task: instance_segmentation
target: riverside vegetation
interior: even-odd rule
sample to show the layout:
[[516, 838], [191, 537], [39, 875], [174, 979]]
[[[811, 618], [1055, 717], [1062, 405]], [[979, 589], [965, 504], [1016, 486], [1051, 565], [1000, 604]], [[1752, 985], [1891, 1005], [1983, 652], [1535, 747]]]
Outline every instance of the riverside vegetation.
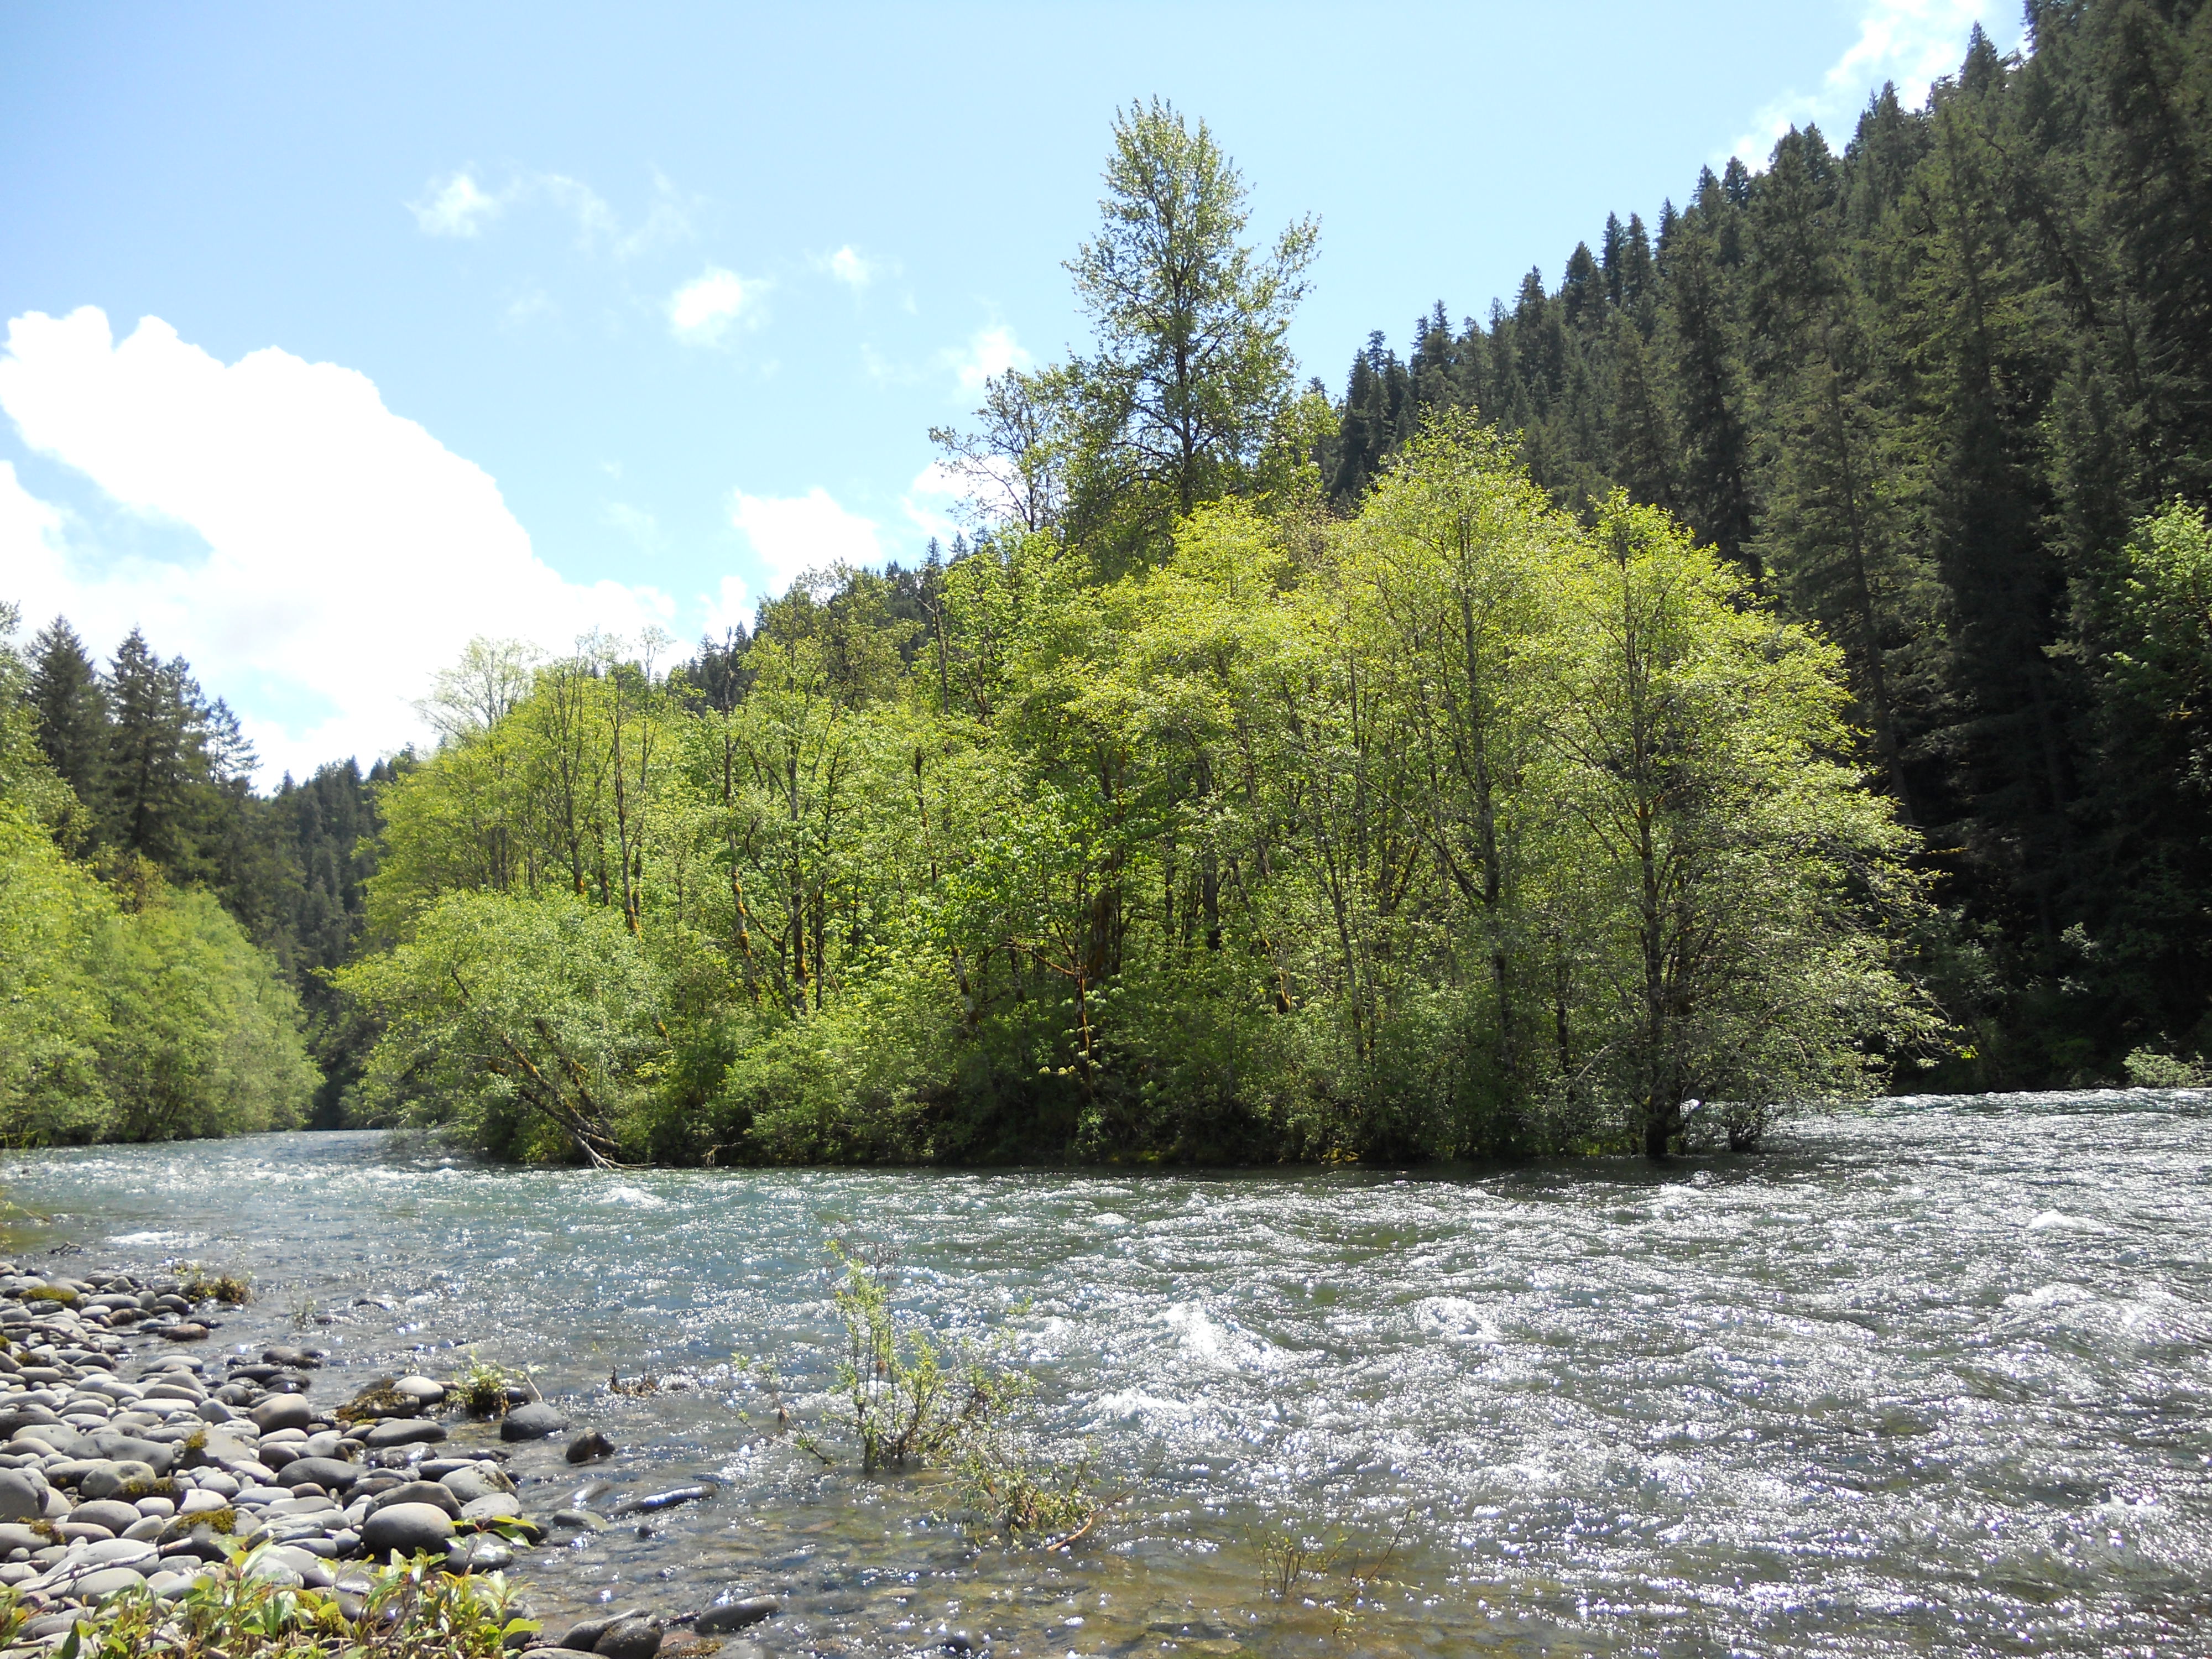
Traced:
[[[295, 1066], [261, 1107], [137, 1116], [131, 1064], [88, 1042], [77, 1071], [112, 1103], [76, 1120], [52, 1064], [12, 1058], [120, 996], [98, 986], [9, 1005], [7, 1131], [26, 1139], [242, 1127], [302, 1109], [441, 1125], [499, 1155], [603, 1160], [1411, 1158], [1757, 1143], [1779, 1104], [1887, 1086], [1994, 1087], [2196, 1076], [2207, 1032], [2204, 701], [2212, 681], [2212, 307], [2203, 260], [2212, 45], [2195, 7], [2092, 0], [2031, 7], [2032, 52], [2004, 60], [1981, 38], [1919, 112], [1882, 94], [1840, 154], [1811, 128], [1784, 137], [1760, 175], [1735, 163], [1648, 233], [1634, 216], [1481, 325], [1425, 319], [1408, 362], [1371, 341], [1340, 400], [1299, 381], [1283, 341], [1317, 246], [1311, 223], [1249, 243], [1243, 185], [1205, 128], [1156, 103], [1117, 119], [1098, 231], [1068, 267], [1095, 331], [1088, 354], [992, 381], [976, 430], [933, 434], [972, 490], [973, 534], [916, 570], [821, 571], [694, 656], [593, 636], [562, 660], [481, 641], [434, 690], [435, 752], [249, 799], [222, 714], [133, 637], [102, 677], [58, 623], [14, 671], [38, 752], [9, 763], [21, 836], [7, 866], [113, 897], [127, 869], [212, 893], [298, 990], [323, 1083]], [[172, 728], [169, 795], [119, 760]]]

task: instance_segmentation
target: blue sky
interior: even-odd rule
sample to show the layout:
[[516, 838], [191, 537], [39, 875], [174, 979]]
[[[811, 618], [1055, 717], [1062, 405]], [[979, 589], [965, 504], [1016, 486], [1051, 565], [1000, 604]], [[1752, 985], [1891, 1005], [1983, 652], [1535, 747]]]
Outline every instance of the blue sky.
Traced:
[[962, 416], [983, 372], [1060, 356], [1081, 337], [1061, 264], [1093, 225], [1109, 124], [1117, 105], [1158, 94], [1208, 122], [1252, 184], [1256, 234], [1316, 213], [1322, 250], [1292, 343], [1334, 389], [1370, 329], [1400, 344], [1431, 301], [1478, 314], [1537, 264], [1549, 280], [1609, 210], [1655, 212], [1732, 152], [1755, 161], [1789, 120], [1820, 119], [1840, 141], [1872, 88], [1893, 77], [1912, 100], [1957, 63], [1977, 17], [2004, 48], [2020, 38], [2014, 7], [1983, 0], [1559, 5], [964, 7], [13, 7], [0, 12], [0, 597], [21, 602], [30, 627], [64, 610], [102, 653], [136, 623], [242, 712], [270, 775], [419, 737], [410, 702], [472, 634], [526, 637], [557, 649], [586, 628], [696, 637], [820, 562], [915, 557], [952, 505], [930, 475], [927, 428]]

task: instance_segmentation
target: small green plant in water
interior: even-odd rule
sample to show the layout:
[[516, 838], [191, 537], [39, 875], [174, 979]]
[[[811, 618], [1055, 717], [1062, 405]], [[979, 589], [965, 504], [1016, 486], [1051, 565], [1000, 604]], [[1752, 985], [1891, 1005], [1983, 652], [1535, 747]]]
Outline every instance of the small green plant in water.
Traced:
[[[835, 1240], [827, 1247], [845, 1272], [832, 1297], [847, 1335], [847, 1354], [839, 1370], [839, 1391], [845, 1400], [851, 1430], [860, 1445], [864, 1474], [933, 1461], [955, 1440], [965, 1419], [989, 1406], [988, 1381], [974, 1367], [964, 1388], [947, 1372], [927, 1333], [901, 1331], [890, 1313], [885, 1273], [894, 1263], [887, 1250], [864, 1258]], [[800, 1443], [822, 1455], [810, 1438]]]
[[471, 1414], [489, 1417], [503, 1415], [507, 1409], [510, 1377], [499, 1365], [479, 1358], [472, 1349], [468, 1355], [468, 1363], [448, 1386], [448, 1399]]
[[[1372, 1584], [1383, 1580], [1411, 1527], [1414, 1511], [1410, 1504], [1399, 1518], [1381, 1553], [1370, 1559], [1361, 1559], [1347, 1534], [1340, 1534], [1328, 1545], [1288, 1529], [1267, 1534], [1261, 1539], [1262, 1583], [1268, 1597], [1280, 1602], [1291, 1599], [1309, 1580], [1323, 1580], [1340, 1573], [1345, 1583], [1342, 1595], [1326, 1598], [1329, 1606], [1339, 1606], [1340, 1601], [1357, 1604]], [[1339, 1607], [1340, 1630], [1351, 1614], [1348, 1607]]]
[[[926, 1332], [902, 1328], [891, 1312], [887, 1275], [894, 1262], [888, 1250], [863, 1255], [835, 1240], [827, 1247], [844, 1273], [832, 1295], [848, 1342], [837, 1379], [844, 1423], [859, 1445], [864, 1474], [929, 1464], [949, 1466], [959, 1496], [986, 1535], [1018, 1544], [1063, 1548], [1088, 1533], [1103, 1514], [1130, 1494], [1103, 1498], [1095, 1488], [1089, 1455], [1074, 1462], [1055, 1462], [1041, 1453], [1038, 1437], [1018, 1420], [1036, 1394], [1035, 1379], [1024, 1371], [989, 1362], [985, 1352], [971, 1346], [951, 1365]], [[772, 1370], [764, 1373], [775, 1402], [779, 1432], [790, 1420]], [[826, 1463], [833, 1462], [813, 1434], [799, 1432], [797, 1443]]]
[[195, 1304], [210, 1300], [233, 1306], [243, 1306], [253, 1300], [249, 1279], [243, 1273], [230, 1272], [212, 1275], [196, 1269], [188, 1273], [179, 1292], [187, 1300]]

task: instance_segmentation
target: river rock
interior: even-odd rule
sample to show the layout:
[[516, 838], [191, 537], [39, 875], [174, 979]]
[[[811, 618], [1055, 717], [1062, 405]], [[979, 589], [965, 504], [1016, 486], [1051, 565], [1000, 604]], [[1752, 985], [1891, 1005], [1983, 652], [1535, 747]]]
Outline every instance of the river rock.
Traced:
[[284, 1467], [283, 1476], [290, 1485], [313, 1484], [333, 1493], [348, 1491], [360, 1480], [362, 1471], [359, 1467], [335, 1457], [307, 1455], [294, 1459]]
[[540, 1401], [522, 1405], [508, 1412], [501, 1424], [501, 1439], [511, 1442], [538, 1440], [561, 1432], [569, 1426], [568, 1419], [552, 1405]]
[[108, 1431], [98, 1431], [90, 1437], [92, 1446], [100, 1456], [108, 1460], [141, 1463], [151, 1468], [157, 1477], [168, 1472], [177, 1454], [175, 1445]]
[[440, 1474], [434, 1477], [459, 1503], [465, 1504], [483, 1497], [503, 1492], [507, 1489], [489, 1478], [474, 1463]]
[[376, 1496], [371, 1501], [371, 1514], [396, 1504], [426, 1504], [434, 1505], [449, 1516], [458, 1516], [462, 1511], [462, 1503], [451, 1489], [438, 1482], [416, 1480], [404, 1483]]
[[112, 1499], [87, 1501], [72, 1510], [71, 1522], [75, 1523], [87, 1523], [105, 1528], [112, 1534], [120, 1534], [124, 1530], [149, 1517], [141, 1516], [133, 1505]]
[[763, 1595], [744, 1597], [709, 1607], [699, 1614], [693, 1626], [696, 1633], [704, 1636], [732, 1632], [777, 1616], [781, 1610], [780, 1600], [773, 1595]]
[[249, 1579], [267, 1583], [280, 1588], [301, 1589], [306, 1583], [303, 1575], [273, 1548], [264, 1548], [253, 1555], [243, 1571], [243, 1576]]
[[443, 1509], [431, 1503], [408, 1503], [391, 1505], [371, 1513], [361, 1527], [362, 1545], [373, 1554], [412, 1554], [427, 1551], [441, 1552], [455, 1530], [454, 1519]]
[[313, 1419], [313, 1409], [304, 1397], [297, 1395], [278, 1395], [270, 1396], [247, 1413], [264, 1436], [284, 1429], [306, 1430]]
[[444, 1425], [428, 1419], [387, 1419], [371, 1427], [363, 1437], [365, 1444], [372, 1450], [386, 1450], [416, 1443], [433, 1443], [444, 1441], [448, 1436]]
[[93, 1463], [78, 1480], [77, 1488], [87, 1499], [119, 1498], [133, 1489], [150, 1486], [158, 1477], [151, 1466], [143, 1461], [115, 1460]]
[[139, 1571], [126, 1566], [110, 1566], [99, 1569], [74, 1581], [70, 1587], [69, 1594], [86, 1602], [94, 1602], [124, 1591], [143, 1588], [146, 1581]]
[[39, 1518], [43, 1511], [44, 1485], [19, 1469], [0, 1469], [0, 1522], [25, 1522]]
[[519, 1500], [512, 1494], [493, 1491], [471, 1500], [461, 1507], [461, 1519], [471, 1521], [511, 1520], [520, 1517], [521, 1509]]
[[185, 1322], [160, 1328], [157, 1334], [165, 1340], [178, 1343], [204, 1340], [210, 1334], [208, 1327], [198, 1322]]
[[471, 1573], [501, 1571], [513, 1565], [515, 1558], [513, 1548], [492, 1534], [480, 1534], [467, 1540], [449, 1553], [448, 1568]]
[[660, 1649], [661, 1630], [659, 1620], [649, 1618], [628, 1618], [616, 1623], [599, 1635], [592, 1650], [602, 1659], [653, 1659]]
[[566, 1449], [566, 1460], [572, 1464], [579, 1464], [613, 1455], [616, 1449], [611, 1440], [601, 1431], [595, 1429], [588, 1431], [572, 1440]]
[[447, 1392], [443, 1385], [433, 1379], [421, 1375], [410, 1375], [399, 1378], [392, 1384], [392, 1392], [403, 1397], [415, 1401], [423, 1407], [434, 1407], [442, 1402]]
[[602, 1634], [621, 1623], [642, 1620], [647, 1616], [644, 1607], [634, 1607], [622, 1611], [599, 1615], [580, 1621], [570, 1627], [558, 1640], [562, 1648], [586, 1653], [595, 1651], [596, 1644]]
[[262, 1357], [263, 1363], [298, 1370], [319, 1368], [325, 1363], [321, 1352], [288, 1346], [272, 1346], [264, 1350]]

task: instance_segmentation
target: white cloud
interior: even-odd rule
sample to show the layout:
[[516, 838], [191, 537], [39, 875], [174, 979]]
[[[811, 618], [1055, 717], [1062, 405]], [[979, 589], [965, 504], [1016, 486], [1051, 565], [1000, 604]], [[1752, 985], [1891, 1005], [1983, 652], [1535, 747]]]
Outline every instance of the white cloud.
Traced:
[[665, 304], [672, 332], [678, 340], [689, 344], [712, 345], [720, 343], [732, 324], [742, 318], [750, 322], [758, 320], [758, 296], [767, 284], [763, 282], [743, 279], [726, 270], [710, 267], [705, 273], [678, 288]]
[[942, 361], [953, 369], [960, 391], [966, 395], [981, 395], [985, 381], [1012, 368], [1027, 368], [1034, 361], [1030, 354], [1018, 343], [1010, 327], [995, 324], [975, 332], [963, 349], [942, 354]]
[[923, 536], [949, 542], [961, 528], [950, 510], [968, 497], [969, 488], [963, 478], [941, 461], [933, 461], [916, 475], [900, 502], [906, 517]]
[[469, 170], [463, 168], [441, 181], [434, 179], [424, 201], [409, 204], [421, 229], [427, 234], [471, 238], [478, 234], [483, 224], [501, 213], [506, 205], [506, 197], [484, 192]]
[[870, 565], [880, 562], [884, 556], [876, 523], [847, 510], [818, 485], [801, 497], [757, 497], [738, 490], [732, 495], [731, 522], [747, 538], [767, 576], [767, 592], [772, 595], [785, 591], [796, 578], [810, 571], [835, 564]]
[[698, 596], [706, 618], [706, 633], [710, 637], [724, 637], [734, 626], [750, 629], [753, 617], [753, 608], [748, 586], [741, 576], [731, 574], [721, 577], [715, 594]]
[[614, 238], [619, 235], [618, 223], [611, 208], [595, 191], [583, 182], [558, 174], [538, 174], [519, 180], [513, 189], [516, 195], [540, 195], [576, 222], [580, 242], [589, 247], [601, 237]]
[[875, 266], [858, 254], [851, 246], [846, 245], [830, 256], [826, 263], [829, 272], [836, 280], [857, 290], [866, 288], [875, 274]]
[[538, 558], [490, 476], [384, 405], [375, 385], [360, 373], [264, 348], [227, 366], [150, 316], [118, 344], [100, 310], [86, 307], [60, 319], [33, 313], [11, 319], [0, 362], [0, 403], [32, 449], [79, 471], [124, 510], [196, 532], [206, 553], [108, 556], [53, 508], [27, 495], [10, 467], [0, 482], [0, 569], [32, 625], [65, 613], [94, 649], [106, 651], [135, 625], [163, 655], [185, 655], [207, 688], [238, 707], [270, 776], [351, 754], [367, 760], [421, 734], [410, 704], [474, 635], [523, 637], [558, 650], [594, 626], [621, 633], [672, 617], [673, 605], [650, 588], [569, 583]]
[[2009, 0], [1867, 0], [1857, 39], [1826, 72], [1817, 92], [1790, 94], [1762, 108], [1729, 150], [1754, 168], [1763, 167], [1775, 142], [1793, 126], [1816, 121], [1827, 130], [1832, 144], [1840, 149], [1868, 100], [1886, 82], [1895, 82], [1899, 100], [1910, 109], [1922, 105], [1934, 80], [1956, 72], [1963, 60], [1972, 27], [1977, 22], [2000, 45], [2019, 35], [2019, 7]]
[[408, 204], [425, 234], [476, 237], [488, 223], [516, 204], [532, 201], [548, 203], [575, 224], [579, 246], [589, 251], [605, 245], [618, 260], [626, 260], [658, 246], [687, 240], [694, 233], [691, 212], [696, 198], [687, 200], [665, 175], [654, 174], [654, 201], [634, 229], [624, 229], [619, 215], [597, 191], [584, 181], [555, 173], [520, 173], [495, 192], [480, 185], [471, 168], [463, 168], [448, 176], [430, 179], [422, 200]]

